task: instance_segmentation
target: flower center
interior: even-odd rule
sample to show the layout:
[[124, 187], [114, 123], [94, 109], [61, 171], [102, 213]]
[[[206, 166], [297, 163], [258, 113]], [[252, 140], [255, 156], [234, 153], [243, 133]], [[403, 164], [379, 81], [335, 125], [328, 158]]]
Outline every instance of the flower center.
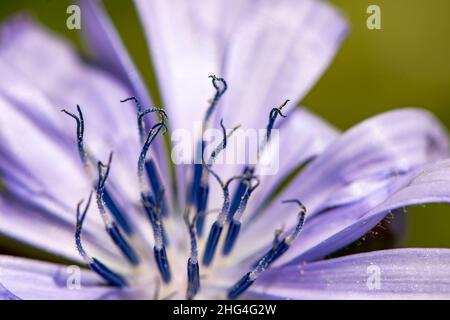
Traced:
[[[246, 165], [241, 176], [234, 176], [225, 181], [212, 169], [217, 156], [227, 147], [227, 140], [238, 127], [233, 128], [228, 134], [222, 120], [221, 124], [223, 139], [205, 161], [204, 154], [206, 142], [203, 137], [206, 129], [211, 126], [212, 117], [219, 101], [228, 88], [224, 79], [210, 76], [216, 92], [205, 114], [202, 125], [202, 134], [197, 144], [201, 159], [193, 164], [192, 180], [188, 186], [185, 210], [183, 217], [189, 234], [189, 257], [187, 262], [186, 299], [193, 299], [201, 289], [200, 265], [197, 239], [203, 236], [205, 219], [209, 194], [209, 177], [212, 176], [219, 184], [223, 193], [223, 204], [207, 236], [201, 261], [203, 267], [209, 267], [213, 262], [223, 230], [228, 225], [223, 247], [221, 252], [224, 257], [232, 253], [241, 229], [241, 220], [253, 191], [259, 186], [261, 180], [255, 175], [256, 165]], [[97, 160], [97, 175], [93, 174], [92, 164], [95, 160], [86, 150], [84, 143], [84, 120], [81, 108], [77, 105], [78, 116], [63, 109], [62, 111], [77, 121], [77, 142], [79, 155], [83, 165], [93, 181], [93, 189], [83, 211], [81, 201], [77, 207], [77, 214], [75, 238], [78, 251], [88, 267], [112, 286], [123, 287], [130, 285], [128, 279], [86, 252], [81, 241], [82, 226], [91, 201], [93, 192], [96, 192], [97, 207], [105, 226], [106, 232], [128, 262], [135, 267], [141, 265], [141, 259], [130, 240], [135, 231], [113, 197], [106, 184], [110, 172], [113, 154], [111, 152], [107, 165]], [[137, 162], [141, 204], [152, 227], [154, 240], [153, 257], [161, 279], [167, 287], [173, 279], [166, 249], [169, 245], [169, 235], [164, 227], [165, 221], [170, 215], [162, 182], [150, 150], [151, 145], [160, 132], [165, 135], [167, 115], [161, 108], [151, 108], [143, 111], [139, 102], [134, 96], [120, 102], [134, 101], [137, 108], [137, 121], [139, 136], [142, 148]], [[265, 270], [288, 249], [300, 232], [305, 221], [306, 211], [303, 205], [297, 200], [288, 200], [283, 203], [296, 202], [300, 208], [297, 225], [286, 235], [280, 239], [280, 233], [276, 233], [272, 246], [261, 258], [256, 261], [250, 271], [228, 290], [228, 298], [232, 299], [236, 298], [252, 285]], [[277, 116], [285, 117], [281, 110], [290, 100], [286, 100], [282, 105], [270, 111], [265, 139], [258, 149], [258, 157], [269, 142]], [[146, 134], [144, 117], [151, 113], [158, 113], [161, 119]], [[232, 197], [229, 190], [230, 184], [235, 181], [239, 183]]]

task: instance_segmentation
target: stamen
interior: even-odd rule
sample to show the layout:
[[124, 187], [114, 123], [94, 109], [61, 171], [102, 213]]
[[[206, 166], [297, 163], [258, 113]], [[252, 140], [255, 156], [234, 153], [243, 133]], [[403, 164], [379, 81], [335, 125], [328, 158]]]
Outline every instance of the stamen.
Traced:
[[144, 209], [145, 209], [151, 223], [153, 230], [155, 242], [154, 247], [154, 256], [162, 279], [165, 283], [169, 283], [171, 279], [171, 274], [166, 252], [166, 238], [161, 218], [161, 200], [164, 195], [164, 193], [156, 195], [156, 200], [151, 196], [144, 177], [144, 164], [147, 153], [150, 146], [160, 131], [164, 130], [163, 135], [167, 130], [165, 122], [165, 118], [162, 118], [160, 122], [156, 124], [151, 128], [143, 145], [141, 153], [138, 162], [138, 175], [140, 183], [141, 193], [141, 199]]
[[[161, 207], [163, 216], [167, 216], [167, 201], [164, 195], [164, 188], [154, 161], [150, 157], [145, 163], [145, 169], [153, 191], [154, 197], [161, 197], [161, 201], [162, 203]], [[141, 145], [144, 145], [146, 141], [145, 136], [145, 126], [144, 117], [150, 113], [157, 112], [161, 119], [162, 123], [165, 123], [167, 121], [168, 117], [166, 113], [163, 109], [159, 108], [154, 108], [146, 109], [144, 112], [138, 99], [134, 96], [120, 101], [123, 103], [129, 101], [134, 101], [136, 105], [137, 111], [137, 119], [138, 131]], [[167, 130], [166, 126], [164, 129]]]
[[[252, 192], [260, 185], [260, 181], [257, 177], [253, 176], [254, 177], [247, 178], [242, 181], [246, 186], [246, 189], [242, 197], [238, 208], [233, 218], [229, 225], [227, 234], [223, 249], [223, 255], [228, 255], [233, 248], [239, 234], [241, 225], [241, 218], [246, 208], [249, 199]], [[254, 179], [257, 181], [255, 185], [251, 186], [251, 180]]]
[[[242, 197], [243, 197], [247, 189], [247, 188], [246, 184], [242, 181], [238, 186], [233, 196], [229, 214], [227, 218], [227, 221], [231, 222], [234, 215], [238, 209], [240, 205]], [[246, 166], [243, 171], [243, 176], [253, 176], [253, 175], [256, 169], [254, 165], [250, 165], [252, 166]]]
[[[144, 176], [145, 160], [150, 146], [156, 137], [158, 133], [162, 130], [164, 130], [163, 135], [167, 131], [167, 127], [163, 119], [162, 121], [154, 125], [150, 130], [144, 143], [139, 157], [138, 164], [138, 176], [140, 184], [141, 191], [146, 194], [149, 193]], [[161, 196], [160, 194], [156, 196]]]
[[[61, 111], [73, 118], [77, 124], [77, 142], [79, 155], [82, 163], [87, 173], [90, 177], [94, 176], [90, 163], [88, 159], [93, 157], [89, 157], [84, 145], [84, 120], [82, 111], [79, 105], [77, 105], [78, 116], [64, 109]], [[129, 235], [133, 235], [133, 228], [129, 223], [125, 216], [120, 209], [107, 189], [104, 189], [104, 197], [105, 203], [107, 207], [115, 219], [123, 230]]]
[[139, 135], [141, 143], [142, 144], [144, 144], [145, 138], [145, 124], [143, 120], [144, 116], [149, 113], [158, 112], [161, 118], [163, 118], [167, 119], [167, 115], [163, 109], [157, 108], [153, 108], [142, 111], [142, 107], [139, 101], [136, 97], [133, 96], [119, 101], [122, 103], [129, 101], [134, 101], [136, 105], [137, 111], [137, 122]]
[[[203, 170], [198, 173], [202, 173], [202, 175], [198, 189], [197, 200], [197, 235], [202, 236], [203, 232], [203, 228], [205, 216], [204, 213], [207, 208], [207, 202], [209, 194], [209, 190], [208, 179], [209, 177], [208, 170]], [[226, 129], [223, 123], [223, 118], [220, 122], [223, 134], [223, 139], [221, 143], [213, 150], [205, 166], [212, 167], [218, 155], [226, 148], [227, 144], [227, 140], [241, 125], [236, 126], [230, 130], [228, 134], [226, 133]], [[204, 165], [202, 164], [202, 170]]]
[[196, 231], [199, 237], [202, 237], [203, 233], [205, 217], [205, 213], [207, 209], [209, 193], [209, 186], [208, 184], [204, 185], [202, 184], [198, 191], [197, 206]]
[[238, 176], [230, 178], [225, 184], [221, 179], [209, 166], [205, 165], [206, 170], [213, 175], [220, 185], [223, 192], [224, 200], [222, 208], [216, 220], [213, 224], [210, 230], [205, 249], [202, 262], [206, 266], [210, 265], [214, 257], [218, 242], [220, 238], [229, 210], [230, 206], [229, 185], [232, 181], [245, 178], [242, 176]]
[[[113, 241], [118, 247], [131, 264], [136, 265], [139, 263], [139, 259], [136, 253], [132, 247], [128, 243], [122, 235], [119, 229], [113, 220], [110, 218], [105, 209], [104, 194], [105, 187], [105, 183], [108, 177], [111, 165], [112, 157], [112, 152], [109, 157], [108, 164], [106, 165], [99, 161], [98, 164], [98, 173], [99, 177], [97, 187], [97, 205], [101, 216], [104, 222], [107, 233], [108, 233]], [[103, 174], [103, 168], [106, 168], [106, 170]]]
[[60, 111], [64, 113], [76, 120], [77, 126], [77, 139], [78, 149], [79, 155], [83, 165], [84, 165], [86, 169], [89, 165], [87, 159], [87, 154], [84, 147], [84, 121], [83, 114], [79, 105], [77, 105], [77, 109], [79, 116], [77, 116], [74, 114], [64, 109]]
[[306, 210], [300, 201], [295, 199], [283, 201], [283, 203], [289, 203], [293, 202], [298, 204], [300, 207], [300, 211], [298, 215], [298, 221], [293, 231], [287, 236], [280, 241], [277, 234], [273, 246], [263, 257], [259, 259], [255, 267], [245, 275], [228, 291], [228, 299], [235, 299], [251, 286], [264, 271], [277, 259], [286, 252], [295, 239], [297, 238], [303, 227], [306, 215]]
[[145, 195], [141, 194], [143, 205], [149, 219], [154, 232], [155, 242], [158, 247], [161, 247], [160, 243], [167, 245], [167, 237], [163, 226], [159, 220], [157, 213], [160, 209], [158, 205], [158, 200], [156, 200], [150, 195]]
[[169, 283], [171, 279], [171, 275], [169, 263], [167, 257], [165, 246], [160, 247], [162, 248], [157, 248], [157, 246], [154, 246], [154, 256], [162, 279], [165, 283]]
[[87, 203], [85, 208], [81, 214], [81, 206], [84, 201], [80, 201], [77, 206], [76, 226], [75, 237], [76, 246], [78, 251], [86, 264], [91, 270], [95, 272], [110, 284], [114, 286], [121, 287], [127, 286], [127, 281], [120, 275], [113, 271], [108, 267], [104, 264], [95, 258], [88, 255], [83, 246], [81, 242], [81, 235], [83, 223], [85, 219], [88, 210], [91, 202], [93, 192], [91, 192]]
[[189, 214], [190, 212], [188, 208], [184, 215], [184, 219], [188, 229], [191, 242], [191, 253], [187, 263], [188, 288], [187, 289], [186, 296], [188, 300], [193, 299], [198, 292], [200, 288], [200, 279], [198, 257], [198, 252], [196, 234], [195, 228], [197, 215], [190, 223]]
[[[222, 120], [221, 125], [223, 133], [222, 143], [213, 151], [207, 163], [205, 162], [202, 154], [202, 162], [205, 174], [202, 177], [202, 182], [204, 186], [208, 187], [208, 174], [212, 174], [218, 182], [223, 190], [224, 200], [222, 208], [216, 220], [212, 226], [208, 237], [202, 262], [206, 267], [212, 262], [223, 227], [230, 208], [229, 184], [233, 181], [242, 178], [242, 176], [234, 177], [230, 178], [225, 184], [221, 179], [211, 168], [218, 153], [226, 148], [227, 144], [227, 138], [226, 131]], [[237, 128], [237, 127], [230, 133], [232, 134]], [[200, 219], [204, 217], [203, 213], [200, 217]]]
[[208, 167], [212, 167], [218, 155], [227, 147], [228, 139], [233, 135], [236, 130], [240, 128], [241, 125], [238, 125], [232, 128], [227, 135], [226, 129], [223, 123], [223, 119], [221, 119], [220, 124], [222, 130], [223, 138], [221, 142], [212, 152], [208, 161], [206, 164]]
[[[215, 109], [216, 106], [221, 97], [226, 91], [228, 86], [227, 85], [226, 81], [222, 78], [218, 78], [218, 77], [214, 75], [211, 75], [208, 77], [212, 79], [212, 83], [215, 89], [216, 89], [216, 93], [205, 115], [204, 120], [204, 125], [207, 125], [208, 122]], [[221, 83], [222, 87], [221, 89], [219, 84]]]
[[[276, 120], [279, 115], [284, 118], [286, 117], [281, 111], [287, 104], [290, 100], [286, 99], [285, 102], [278, 107], [271, 110], [269, 114], [269, 118], [268, 123], [266, 127], [266, 136], [265, 141], [263, 141], [258, 150], [257, 156], [259, 161], [260, 156], [262, 152], [270, 141], [273, 128]], [[229, 221], [231, 221], [233, 216], [239, 207], [240, 201], [245, 192], [246, 188], [245, 184], [241, 182], [237, 188], [233, 196], [232, 204], [230, 209], [230, 213], [227, 219]], [[249, 165], [245, 167], [243, 171], [243, 175], [253, 175], [256, 169], [254, 163], [253, 165]]]
[[[207, 206], [207, 202], [209, 191], [207, 180], [202, 183], [202, 178], [205, 174], [202, 164], [196, 162], [194, 165], [194, 170], [192, 182], [189, 189], [187, 200], [188, 206], [194, 206], [198, 214], [204, 212]], [[204, 133], [206, 129], [210, 124], [209, 122], [218, 102], [227, 89], [227, 83], [223, 78], [219, 78], [214, 75], [210, 75], [213, 85], [216, 90], [216, 92], [205, 114], [202, 125], [202, 129], [200, 141], [198, 142], [197, 147], [198, 152], [197, 159], [201, 157], [203, 163], [203, 151], [205, 146], [205, 142], [203, 139]], [[197, 229], [198, 234], [201, 235], [203, 230], [203, 225], [204, 221], [201, 214], [197, 224], [198, 228]]]
[[109, 192], [107, 188], [105, 188], [104, 191], [104, 201], [107, 207], [113, 216], [115, 220], [119, 225], [125, 232], [126, 234], [130, 236], [132, 235], [134, 231], [128, 221], [125, 217], [121, 210], [115, 202], [112, 196]]
[[286, 117], [281, 111], [287, 104], [290, 100], [288, 98], [283, 104], [276, 108], [274, 108], [270, 111], [268, 124], [266, 130], [266, 142], [267, 144], [270, 140], [273, 127], [278, 116], [280, 116], [284, 118], [286, 118]]
[[148, 159], [145, 163], [145, 167], [148, 179], [153, 192], [154, 196], [161, 199], [161, 212], [162, 216], [168, 216], [168, 207], [166, 198], [165, 194], [165, 190], [162, 183], [155, 163], [153, 159]]

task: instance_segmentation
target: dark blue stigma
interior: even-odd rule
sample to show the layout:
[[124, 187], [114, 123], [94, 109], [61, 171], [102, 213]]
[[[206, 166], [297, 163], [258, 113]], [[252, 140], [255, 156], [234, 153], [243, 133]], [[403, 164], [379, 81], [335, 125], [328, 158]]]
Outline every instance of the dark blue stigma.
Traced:
[[[82, 111], [79, 105], [77, 105], [78, 116], [72, 113], [65, 110], [60, 110], [71, 117], [76, 121], [77, 127], [76, 129], [77, 133], [77, 139], [78, 151], [80, 159], [87, 172], [89, 170], [89, 166], [88, 155], [85, 149], [84, 142], [84, 119]], [[106, 188], [104, 191], [104, 200], [107, 207], [119, 225], [128, 235], [132, 235], [134, 230], [123, 213], [120, 209]]]
[[284, 118], [286, 117], [281, 111], [287, 104], [290, 100], [288, 99], [289, 100], [285, 100], [285, 102], [278, 107], [271, 110], [269, 116], [269, 120], [266, 129], [266, 141], [269, 142], [271, 137], [271, 133], [273, 129], [275, 122], [278, 116], [280, 116]]
[[161, 277], [162, 279], [165, 283], [169, 283], [171, 279], [171, 274], [169, 264], [166, 253], [166, 250], [164, 246], [160, 247], [162, 248], [157, 248], [155, 245], [154, 250], [154, 255], [156, 263], [160, 272]]
[[81, 212], [82, 201], [79, 202], [77, 206], [76, 224], [75, 239], [76, 246], [78, 251], [88, 267], [95, 272], [101, 277], [108, 283], [113, 286], [122, 287], [127, 286], [127, 282], [124, 277], [113, 271], [108, 267], [97, 259], [88, 255], [83, 246], [81, 240], [82, 227], [89, 207], [91, 202], [92, 196], [92, 191], [90, 195], [85, 209]]

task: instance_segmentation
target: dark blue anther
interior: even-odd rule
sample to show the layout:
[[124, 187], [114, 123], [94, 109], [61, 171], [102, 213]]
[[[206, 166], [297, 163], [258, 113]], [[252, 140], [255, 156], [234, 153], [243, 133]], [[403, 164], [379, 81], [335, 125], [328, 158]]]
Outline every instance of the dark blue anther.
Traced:
[[[203, 151], [205, 147], [205, 142], [203, 139], [203, 133], [206, 128], [211, 117], [221, 97], [227, 90], [227, 84], [225, 80], [214, 75], [208, 77], [212, 79], [212, 83], [216, 91], [213, 99], [205, 114], [202, 125], [202, 135], [201, 139], [198, 143], [198, 147], [194, 167], [194, 174], [191, 186], [187, 196], [188, 205], [195, 205], [196, 212], [200, 214], [198, 223], [200, 227], [196, 231], [201, 233], [203, 229], [202, 227], [204, 219], [203, 214], [205, 210], [204, 206], [206, 206], [208, 195], [206, 188], [208, 188], [207, 181], [202, 183], [202, 177], [204, 172], [203, 155]], [[223, 149], [226, 145], [226, 133], [225, 136]], [[221, 125], [224, 131], [225, 129], [221, 121]], [[213, 159], [217, 152], [213, 152]]]
[[135, 251], [134, 250], [123, 237], [120, 232], [118, 228], [115, 224], [112, 225], [107, 227], [106, 230], [114, 242], [128, 259], [133, 265], [135, 265], [139, 264], [139, 259]]
[[127, 285], [127, 281], [121, 276], [113, 271], [104, 264], [95, 258], [89, 256], [85, 250], [82, 244], [81, 239], [82, 227], [88, 210], [90, 205], [93, 193], [91, 192], [90, 196], [85, 209], [81, 213], [81, 206], [83, 201], [80, 201], [77, 206], [76, 225], [75, 239], [76, 247], [78, 251], [88, 267], [95, 272], [110, 284], [119, 287], [123, 287]]
[[160, 207], [162, 216], [167, 216], [168, 213], [167, 202], [163, 186], [162, 185], [160, 177], [155, 165], [153, 159], [152, 159], [145, 161], [145, 166], [148, 178], [153, 191], [154, 197], [156, 198], [160, 198]]
[[[119, 229], [114, 221], [110, 221], [110, 218], [107, 213], [105, 207], [104, 197], [105, 189], [105, 184], [109, 175], [111, 167], [112, 158], [113, 154], [111, 153], [109, 157], [108, 164], [106, 165], [99, 161], [98, 164], [98, 175], [99, 177], [97, 187], [97, 204], [100, 214], [104, 221], [106, 229], [111, 238], [131, 264], [136, 265], [140, 262], [136, 253], [133, 249], [128, 243], [122, 235]], [[103, 168], [106, 168], [105, 172], [103, 172]]]
[[194, 164], [194, 175], [188, 199], [189, 204], [196, 204], [202, 177], [203, 171], [203, 164], [196, 164], [198, 163]]
[[[84, 147], [84, 119], [82, 111], [79, 105], [77, 105], [78, 116], [65, 110], [61, 110], [71, 117], [76, 120], [77, 126], [77, 139], [78, 149], [79, 155], [83, 165], [88, 168], [88, 162], [87, 155], [86, 151]], [[132, 235], [133, 231], [131, 227], [126, 218], [117, 205], [107, 190], [105, 188], [104, 193], [104, 200], [106, 205], [117, 222], [128, 235]]]
[[[143, 204], [146, 213], [150, 221], [153, 228], [155, 229], [157, 226], [156, 227], [157, 222], [157, 218], [155, 210], [156, 206], [156, 203], [152, 196], [148, 195], [141, 195], [144, 199], [144, 206]], [[169, 245], [169, 240], [163, 224], [161, 224], [160, 227], [162, 229], [162, 233], [163, 241], [164, 245], [167, 246]]]
[[127, 286], [127, 282], [123, 277], [118, 274], [114, 272], [105, 265], [95, 258], [92, 258], [92, 261], [88, 266], [90, 269], [98, 274], [103, 278], [110, 284], [114, 286], [120, 287], [124, 287]]
[[[240, 205], [242, 197], [243, 197], [248, 187], [244, 180], [241, 180], [232, 198], [232, 200], [229, 213], [227, 217], [227, 221], [230, 222], [238, 209]], [[243, 171], [243, 176], [249, 176], [249, 177], [253, 176], [253, 175], [255, 171], [255, 167], [246, 166]]]
[[191, 258], [188, 259], [187, 268], [188, 284], [187, 295], [187, 299], [192, 299], [198, 292], [200, 288], [200, 282], [199, 265], [197, 261], [193, 262], [192, 262]]
[[233, 248], [235, 243], [241, 227], [241, 223], [240, 221], [232, 220], [229, 225], [227, 234], [225, 242], [223, 249], [223, 255], [227, 255], [230, 253]]
[[205, 186], [201, 186], [199, 189], [197, 201], [197, 209], [196, 228], [197, 234], [200, 238], [203, 234], [203, 230], [208, 199], [209, 193], [209, 187], [210, 186], [206, 185]]
[[154, 254], [156, 262], [157, 265], [161, 275], [162, 280], [166, 283], [169, 283], [171, 279], [171, 274], [169, 264], [166, 253], [165, 247], [158, 248], [154, 247]]
[[219, 239], [223, 229], [223, 226], [222, 226], [216, 222], [215, 221], [211, 228], [206, 245], [203, 257], [203, 264], [206, 266], [210, 265], [213, 259]]
[[197, 216], [190, 222], [190, 215], [191, 209], [187, 208], [184, 215], [184, 220], [188, 229], [190, 240], [190, 256], [187, 263], [187, 268], [188, 284], [186, 294], [186, 298], [189, 300], [193, 299], [198, 292], [200, 288], [200, 279], [198, 257], [198, 248], [195, 227]]
[[253, 284], [255, 280], [251, 278], [250, 274], [252, 273], [250, 272], [243, 277], [229, 290], [228, 295], [227, 294], [228, 299], [235, 299], [240, 295]]
[[128, 235], [132, 235], [133, 234], [133, 230], [131, 226], [120, 209], [119, 208], [108, 191], [107, 187], [106, 189], [105, 187], [104, 194], [104, 201], [107, 207], [113, 216], [115, 220], [119, 225]]
[[254, 283], [261, 273], [263, 273], [271, 264], [285, 253], [298, 236], [302, 229], [306, 218], [306, 210], [302, 203], [298, 200], [294, 199], [282, 201], [284, 203], [297, 203], [300, 207], [297, 224], [291, 233], [280, 241], [279, 236], [281, 231], [276, 232], [274, 241], [271, 249], [264, 255], [257, 262], [253, 267], [253, 270], [245, 275], [229, 290], [228, 295], [229, 299], [235, 299]]
[[276, 260], [288, 250], [290, 245], [286, 242], [286, 239], [283, 239], [264, 255], [262, 259], [266, 259], [268, 266]]

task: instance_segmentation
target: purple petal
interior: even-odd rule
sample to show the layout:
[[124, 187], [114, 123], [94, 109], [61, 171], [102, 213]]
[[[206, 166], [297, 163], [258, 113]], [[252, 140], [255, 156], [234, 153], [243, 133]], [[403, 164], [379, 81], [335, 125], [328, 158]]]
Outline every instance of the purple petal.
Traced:
[[[77, 152], [74, 121], [60, 112], [61, 108], [66, 107], [72, 111], [80, 104], [84, 112], [86, 124], [86, 144], [90, 152], [99, 159], [105, 161], [110, 151], [116, 151], [110, 183], [112, 193], [119, 195], [118, 202], [126, 208], [126, 213], [140, 229], [142, 217], [135, 214], [131, 201], [139, 201], [138, 181], [134, 170], [140, 149], [135, 126], [135, 113], [133, 108], [124, 108], [118, 100], [131, 95], [120, 83], [104, 73], [83, 63], [67, 43], [49, 34], [27, 18], [18, 17], [3, 25], [1, 31], [4, 41], [0, 47], [0, 72], [4, 80], [0, 85], [1, 124], [0, 149], [0, 174], [9, 193], [13, 195], [12, 199], [18, 199], [35, 208], [34, 212], [47, 214], [59, 223], [74, 225], [75, 208], [78, 201], [87, 196], [91, 188], [91, 183], [82, 168]], [[95, 234], [104, 227], [96, 212], [88, 216], [86, 231]], [[48, 236], [44, 231], [40, 237], [35, 239], [37, 246], [44, 247]], [[10, 229], [0, 226], [1, 233], [16, 237], [24, 231], [13, 233]], [[67, 255], [69, 251], [59, 252], [55, 250], [57, 254]], [[13, 219], [12, 212], [4, 216]]]
[[[110, 151], [124, 145], [135, 152], [130, 153], [125, 164], [121, 159], [116, 159], [115, 168], [112, 172], [111, 180], [120, 180], [116, 187], [131, 199], [138, 199], [137, 176], [128, 168], [136, 166], [136, 155], [140, 149], [135, 126], [136, 122], [134, 109], [125, 107], [118, 101], [131, 95], [120, 83], [101, 71], [85, 64], [81, 61], [74, 50], [64, 41], [53, 36], [28, 19], [19, 16], [3, 26], [2, 30], [5, 40], [0, 51], [0, 60], [4, 62], [1, 72], [10, 76], [16, 74], [15, 80], [24, 87], [28, 86], [34, 88], [28, 92], [40, 91], [40, 102], [44, 97], [51, 106], [44, 110], [50, 114], [42, 114], [43, 109], [36, 109], [30, 104], [31, 96], [27, 99], [11, 88], [7, 81], [1, 83], [0, 88], [26, 116], [30, 117], [41, 128], [54, 125], [57, 121], [53, 120], [50, 124], [45, 119], [59, 119], [60, 135], [68, 138], [76, 155], [75, 133], [75, 126], [74, 121], [60, 113], [60, 109], [67, 108], [73, 111], [77, 103], [81, 106], [85, 114], [86, 126], [86, 142], [90, 151], [99, 159], [106, 160]], [[123, 185], [129, 186], [124, 189]]]
[[92, 272], [84, 270], [80, 272], [80, 288], [75, 287], [76, 284], [71, 277], [75, 276], [78, 270], [76, 266], [67, 266], [15, 257], [5, 256], [0, 256], [0, 298], [7, 299], [53, 300], [74, 300], [109, 299], [124, 299], [132, 297], [133, 291], [130, 289], [122, 290], [111, 287], [104, 284], [102, 279]]
[[[445, 160], [416, 170], [407, 176], [396, 181], [391, 194], [382, 201], [373, 201], [380, 195], [374, 195], [357, 204], [337, 210], [329, 215], [319, 216], [311, 221], [311, 226], [307, 233], [315, 233], [315, 235], [306, 236], [306, 244], [300, 239], [292, 250], [278, 262], [282, 263], [294, 259], [293, 261], [310, 261], [326, 255], [349, 244], [364, 235], [381, 221], [387, 213], [395, 209], [414, 205], [437, 202], [450, 202], [450, 160]], [[362, 206], [366, 209], [361, 210]]]
[[[83, 263], [75, 246], [74, 226], [75, 222], [75, 212], [72, 213], [72, 219], [65, 220], [56, 214], [39, 206], [27, 203], [16, 198], [8, 194], [2, 193], [0, 199], [0, 233], [14, 239], [22, 242], [28, 245], [64, 258]], [[86, 218], [86, 223], [83, 229], [82, 241], [90, 254], [95, 257], [106, 263], [113, 263], [123, 271], [128, 266], [121, 256], [119, 251], [111, 244], [110, 240], [104, 231], [104, 227], [98, 220], [98, 213], [91, 209]]]
[[[347, 25], [345, 21], [335, 9], [325, 2], [311, 0], [295, 1], [297, 0], [275, 1], [261, 1], [254, 5], [231, 39], [226, 53], [224, 67], [224, 77], [228, 81], [230, 89], [224, 98], [224, 118], [226, 123], [240, 123], [245, 128], [261, 128], [265, 126], [270, 109], [279, 105], [287, 99], [292, 100], [286, 107], [285, 111], [294, 108], [320, 77], [331, 62], [347, 33]], [[234, 111], [238, 105], [239, 112]]]
[[[300, 254], [296, 249], [297, 245], [301, 247], [306, 245], [310, 248], [326, 239], [318, 229], [324, 230], [325, 233], [336, 233], [341, 229], [336, 226], [357, 219], [388, 198], [398, 187], [394, 182], [423, 165], [448, 156], [448, 142], [446, 133], [437, 120], [427, 112], [413, 109], [404, 109], [386, 113], [368, 120], [346, 132], [297, 177], [296, 182], [290, 185], [278, 199], [288, 199], [297, 198], [305, 204], [309, 214], [301, 236], [287, 253], [280, 259], [280, 263]], [[247, 229], [240, 241], [250, 244], [255, 248], [262, 243], [270, 243], [273, 238], [271, 231], [280, 226], [294, 226], [297, 207], [282, 205], [280, 200], [276, 200], [262, 215], [260, 219], [247, 225]], [[314, 215], [322, 210], [336, 206], [340, 207], [327, 222], [314, 223]], [[327, 212], [317, 216], [325, 220]], [[346, 212], [345, 206], [356, 205]], [[247, 245], [250, 253], [254, 250]], [[259, 240], [254, 242], [256, 236]]]
[[[450, 299], [450, 270], [448, 266], [450, 262], [450, 249], [396, 249], [353, 255], [324, 261], [269, 270], [250, 288], [247, 297], [266, 297], [286, 299]], [[380, 281], [378, 287], [377, 275]]]

